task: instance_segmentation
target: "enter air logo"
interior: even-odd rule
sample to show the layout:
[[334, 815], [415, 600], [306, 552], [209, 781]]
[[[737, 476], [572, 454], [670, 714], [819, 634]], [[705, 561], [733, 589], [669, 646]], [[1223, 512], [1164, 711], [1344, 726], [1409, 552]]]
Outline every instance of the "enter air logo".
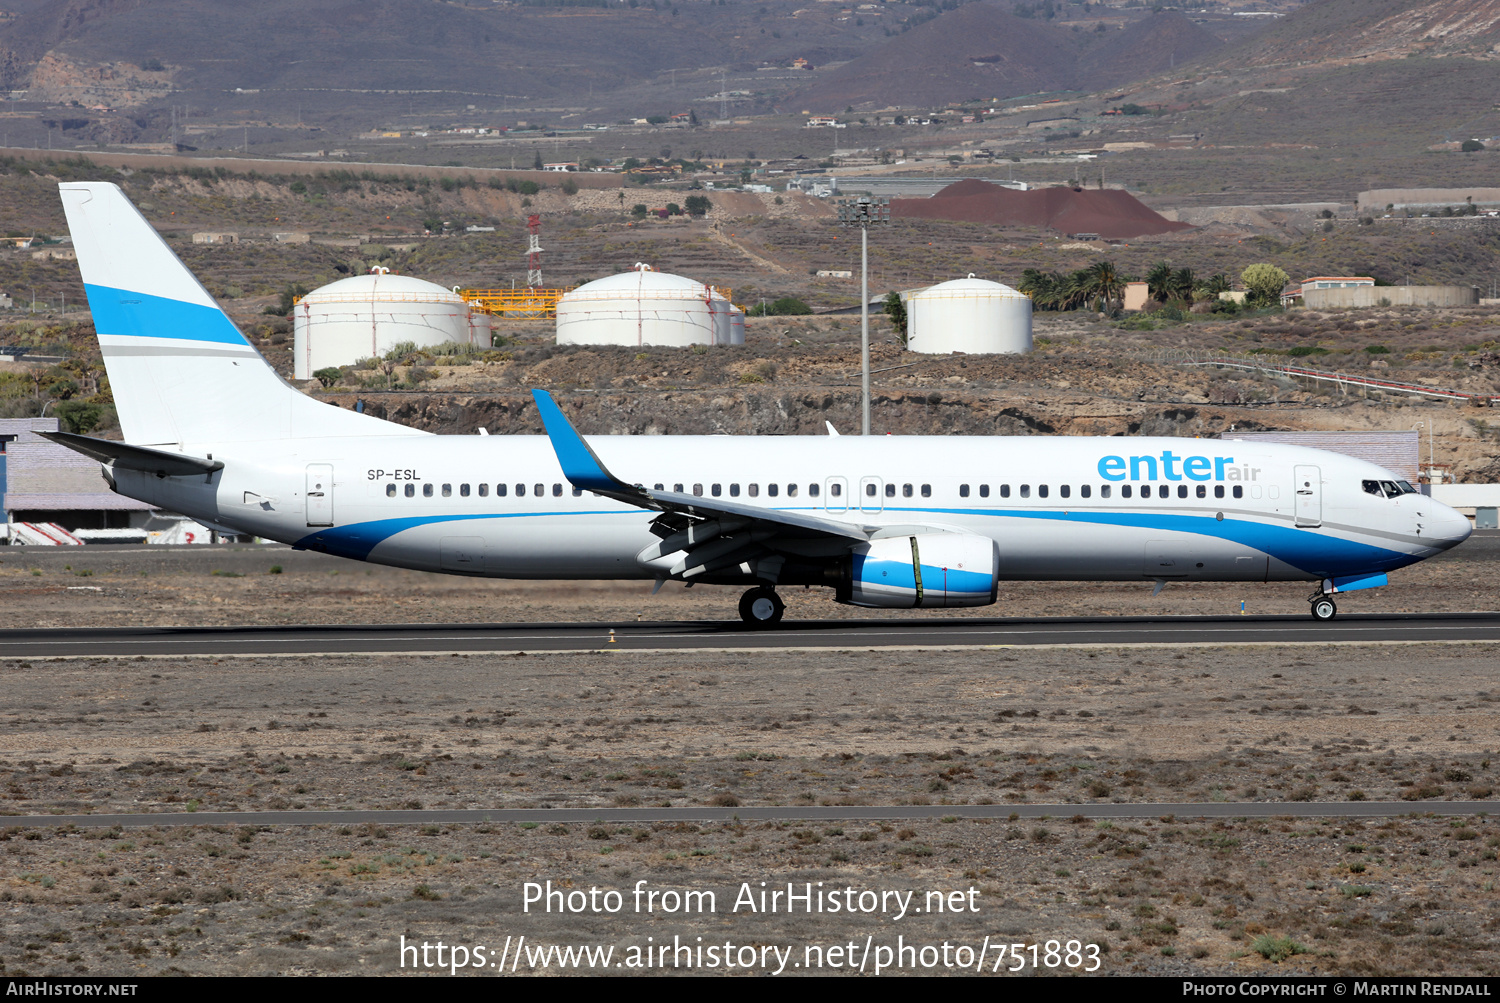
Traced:
[[1102, 457], [1097, 464], [1098, 475], [1106, 481], [1119, 482], [1127, 480], [1136, 481], [1247, 481], [1258, 480], [1259, 468], [1237, 465], [1234, 457], [1180, 456], [1167, 449], [1159, 455], [1144, 455], [1125, 457], [1115, 455]]

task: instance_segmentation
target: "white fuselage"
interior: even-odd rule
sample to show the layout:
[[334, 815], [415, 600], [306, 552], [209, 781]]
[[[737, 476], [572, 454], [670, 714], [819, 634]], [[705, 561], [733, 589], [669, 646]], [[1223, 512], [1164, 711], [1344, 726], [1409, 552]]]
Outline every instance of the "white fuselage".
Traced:
[[[1432, 556], [1469, 536], [1468, 519], [1421, 494], [1374, 495], [1362, 485], [1396, 478], [1376, 465], [1337, 454], [1287, 445], [1185, 438], [594, 436], [588, 443], [619, 478], [647, 486], [843, 521], [889, 536], [934, 529], [974, 534], [997, 541], [1000, 579], [1269, 581], [1322, 579], [1386, 572]], [[263, 538], [371, 562], [431, 571], [530, 579], [620, 579], [660, 577], [662, 565], [636, 559], [656, 539], [647, 529], [655, 513], [572, 489], [546, 436], [399, 436], [184, 444], [184, 452], [221, 459], [226, 467], [209, 477], [164, 479], [124, 470], [113, 473], [117, 490], [126, 495]]]

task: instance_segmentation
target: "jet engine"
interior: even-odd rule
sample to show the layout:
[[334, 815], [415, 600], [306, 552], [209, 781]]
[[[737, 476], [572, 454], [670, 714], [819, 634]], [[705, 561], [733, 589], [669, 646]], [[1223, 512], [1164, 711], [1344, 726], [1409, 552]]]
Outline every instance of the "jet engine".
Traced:
[[993, 540], [973, 534], [931, 533], [878, 539], [852, 548], [847, 573], [838, 594], [838, 602], [859, 606], [889, 608], [932, 608], [982, 606], [995, 603], [999, 563], [998, 546]]

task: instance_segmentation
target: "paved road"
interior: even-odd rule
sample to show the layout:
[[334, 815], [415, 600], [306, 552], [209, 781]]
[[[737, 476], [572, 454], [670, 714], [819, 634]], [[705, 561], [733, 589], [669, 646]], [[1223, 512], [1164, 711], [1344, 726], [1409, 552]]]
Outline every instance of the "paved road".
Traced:
[[430, 625], [418, 624], [276, 627], [182, 627], [22, 629], [0, 631], [0, 657], [101, 657], [180, 655], [279, 655], [616, 650], [794, 649], [1019, 645], [1066, 645], [1304, 643], [1352, 642], [1369, 643], [1500, 641], [1500, 613], [1356, 615], [1321, 624], [1305, 616], [1218, 617], [1008, 618], [814, 620], [786, 622], [775, 630], [748, 630], [737, 622], [697, 621]]
[[1123, 803], [907, 806], [693, 807], [478, 809], [197, 812], [0, 816], [0, 827], [130, 827], [172, 825], [301, 825], [505, 823], [618, 823], [768, 821], [842, 821], [943, 818], [983, 819], [1100, 818], [1152, 818], [1170, 816], [1181, 818], [1362, 818], [1413, 815], [1468, 816], [1500, 813], [1500, 801], [1360, 802], [1251, 802]]

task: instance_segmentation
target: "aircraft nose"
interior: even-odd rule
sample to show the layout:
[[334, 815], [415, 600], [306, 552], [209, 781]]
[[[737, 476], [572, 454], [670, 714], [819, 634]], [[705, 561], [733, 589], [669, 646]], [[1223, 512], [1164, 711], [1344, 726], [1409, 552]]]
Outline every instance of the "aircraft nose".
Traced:
[[1467, 539], [1472, 534], [1472, 524], [1466, 516], [1447, 506], [1436, 502], [1432, 502], [1432, 536], [1446, 549], [1458, 545]]

